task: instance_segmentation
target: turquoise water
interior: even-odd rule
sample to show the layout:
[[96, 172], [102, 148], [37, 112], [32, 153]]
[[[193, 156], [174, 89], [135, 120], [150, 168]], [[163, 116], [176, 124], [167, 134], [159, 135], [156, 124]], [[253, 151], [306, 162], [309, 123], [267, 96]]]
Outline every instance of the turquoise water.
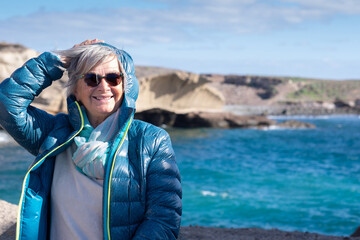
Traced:
[[[335, 235], [350, 235], [360, 224], [360, 118], [357, 116], [339, 117], [305, 118], [299, 120], [315, 123], [317, 129], [299, 129], [295, 130], [277, 129], [268, 130], [242, 129], [223, 130], [219, 129], [194, 129], [190, 130], [168, 129], [172, 139], [182, 177], [183, 195], [183, 212], [182, 225], [196, 225], [226, 227], [244, 227], [277, 228], [284, 230], [296, 230]], [[0, 198], [15, 203], [19, 200], [23, 176], [32, 157], [9, 139], [4, 133], [0, 133]]]

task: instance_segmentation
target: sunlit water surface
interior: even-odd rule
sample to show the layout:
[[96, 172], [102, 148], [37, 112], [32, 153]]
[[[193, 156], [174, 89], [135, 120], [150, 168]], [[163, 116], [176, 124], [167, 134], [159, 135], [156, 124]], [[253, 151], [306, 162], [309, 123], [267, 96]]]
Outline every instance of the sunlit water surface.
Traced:
[[[360, 118], [356, 116], [335, 116], [318, 118], [301, 118], [300, 120], [313, 123], [318, 127], [314, 129], [275, 129], [271, 130], [239, 129], [224, 130], [220, 129], [167, 129], [172, 139], [182, 177], [183, 197], [183, 210], [182, 225], [196, 225], [226, 227], [247, 227], [274, 228], [314, 232], [335, 235], [350, 235], [360, 223]], [[0, 198], [14, 203], [18, 202], [23, 177], [33, 157], [12, 141], [5, 133], [0, 131]]]

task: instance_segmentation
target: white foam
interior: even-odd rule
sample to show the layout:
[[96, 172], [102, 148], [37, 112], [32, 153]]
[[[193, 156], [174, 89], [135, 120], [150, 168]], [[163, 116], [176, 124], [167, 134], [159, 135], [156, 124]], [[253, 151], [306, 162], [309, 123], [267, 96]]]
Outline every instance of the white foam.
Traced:
[[270, 125], [270, 126], [262, 128], [260, 129], [265, 131], [274, 130], [283, 130], [284, 128], [274, 125]]
[[225, 192], [224, 193], [220, 193], [220, 194], [210, 191], [203, 190], [202, 192], [201, 190], [201, 194], [204, 196], [209, 196], [213, 197], [220, 196], [224, 199], [229, 197], [229, 194]]
[[224, 199], [229, 197], [229, 194], [227, 193], [221, 193], [221, 197], [224, 198]]
[[204, 196], [214, 196], [212, 197], [217, 196], [217, 194], [213, 192], [209, 191], [204, 191], [206, 190], [202, 191], [201, 190], [201, 194]]

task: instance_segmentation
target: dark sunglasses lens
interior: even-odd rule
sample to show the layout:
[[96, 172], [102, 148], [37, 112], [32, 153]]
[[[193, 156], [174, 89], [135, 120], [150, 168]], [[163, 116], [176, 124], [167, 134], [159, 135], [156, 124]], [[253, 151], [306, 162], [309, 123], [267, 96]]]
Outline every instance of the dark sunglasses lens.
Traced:
[[84, 76], [84, 80], [87, 85], [91, 87], [96, 87], [98, 84], [97, 78], [96, 74], [93, 73], [89, 73]]
[[121, 75], [116, 73], [111, 73], [107, 74], [105, 78], [109, 85], [114, 86], [116, 86], [120, 84], [121, 82]]

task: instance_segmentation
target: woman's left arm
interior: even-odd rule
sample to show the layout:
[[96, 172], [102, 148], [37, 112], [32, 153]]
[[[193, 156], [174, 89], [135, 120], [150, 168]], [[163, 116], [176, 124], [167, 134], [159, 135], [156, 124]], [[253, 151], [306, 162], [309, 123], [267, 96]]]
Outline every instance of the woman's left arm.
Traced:
[[179, 170], [176, 163], [174, 153], [169, 135], [163, 130], [161, 130], [158, 137], [155, 141], [158, 142], [155, 152], [148, 168], [146, 180], [147, 180], [146, 189], [146, 210], [144, 220], [140, 226], [139, 226], [133, 239], [176, 239], [179, 233], [182, 210], [182, 205], [181, 200], [182, 196], [181, 181]]

